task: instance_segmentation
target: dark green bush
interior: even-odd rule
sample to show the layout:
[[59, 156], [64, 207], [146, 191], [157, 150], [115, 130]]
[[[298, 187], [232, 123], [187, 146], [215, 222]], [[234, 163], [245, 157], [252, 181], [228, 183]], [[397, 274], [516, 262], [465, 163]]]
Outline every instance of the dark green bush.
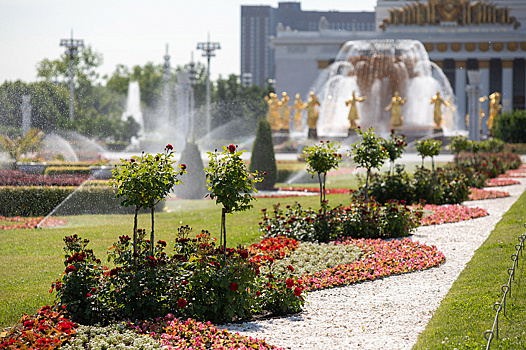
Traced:
[[47, 167], [44, 173], [44, 175], [48, 176], [57, 175], [63, 175], [65, 174], [70, 175], [90, 175], [91, 171], [89, 167], [85, 167], [65, 166], [50, 166], [52, 167]]
[[[400, 201], [403, 200], [409, 203], [413, 201], [413, 196], [411, 184], [411, 179], [404, 169], [402, 165], [396, 165], [396, 169], [395, 174], [391, 175], [388, 173], [382, 175], [375, 173], [371, 178], [369, 186], [369, 192], [370, 196], [380, 203], [385, 203], [389, 200], [396, 200]], [[359, 190], [361, 196], [363, 197], [364, 188], [362, 185]]]
[[256, 189], [269, 190], [274, 188], [278, 175], [273, 144], [272, 135], [269, 122], [265, 118], [261, 117], [258, 122], [258, 126], [254, 143], [253, 143], [251, 159], [249, 169], [250, 172], [257, 172], [264, 174], [263, 181], [255, 184]]
[[495, 137], [504, 141], [508, 143], [526, 143], [526, 110], [515, 110], [512, 112], [505, 112], [497, 116], [494, 121], [493, 132]]
[[[0, 186], [0, 215], [9, 217], [18, 216], [29, 217], [42, 216], [46, 216], [78, 188], [77, 187], [69, 186]], [[115, 190], [111, 187], [98, 184], [80, 187], [78, 191], [73, 195], [57, 210], [56, 215], [108, 214], [130, 214], [135, 211], [131, 208], [121, 207], [119, 199], [115, 198]], [[158, 206], [157, 210], [162, 211], [164, 207], [164, 202], [160, 202]]]

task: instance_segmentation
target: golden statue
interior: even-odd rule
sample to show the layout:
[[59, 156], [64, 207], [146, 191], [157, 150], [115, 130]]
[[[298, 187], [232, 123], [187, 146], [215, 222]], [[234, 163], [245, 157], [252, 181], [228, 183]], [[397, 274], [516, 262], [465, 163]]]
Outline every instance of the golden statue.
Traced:
[[317, 138], [317, 133], [316, 131], [319, 114], [318, 106], [320, 106], [320, 103], [317, 97], [315, 96], [313, 91], [311, 91], [310, 96], [307, 103], [307, 112], [308, 116], [307, 119], [307, 123], [309, 130], [309, 138]]
[[402, 99], [399, 95], [398, 91], [395, 91], [390, 103], [385, 109], [385, 111], [387, 111], [391, 110], [391, 128], [397, 128], [402, 126], [403, 124], [403, 117], [401, 111], [401, 106], [407, 101], [407, 97]]
[[281, 130], [288, 132], [290, 127], [290, 110], [288, 106], [289, 101], [290, 99], [286, 92], [282, 92], [281, 107], [281, 115], [280, 113], [281, 121]]
[[489, 132], [491, 133], [493, 126], [494, 120], [497, 116], [502, 108], [502, 106], [500, 103], [501, 98], [501, 94], [498, 92], [493, 92], [489, 97], [490, 102], [489, 103], [489, 116], [486, 122], [487, 123]]
[[303, 129], [302, 120], [302, 112], [307, 106], [307, 104], [302, 101], [299, 92], [297, 95], [296, 93], [294, 105], [290, 107], [290, 111], [295, 109], [294, 120], [294, 128], [297, 132], [298, 131]]
[[449, 108], [450, 104], [450, 103], [446, 101], [445, 101], [440, 97], [440, 93], [437, 91], [436, 95], [431, 98], [431, 100], [430, 104], [434, 104], [434, 116], [435, 128], [440, 129], [443, 121], [442, 120], [443, 114], [442, 116], [441, 107], [443, 105]]
[[270, 93], [269, 98], [267, 101], [268, 107], [268, 120], [271, 126], [271, 130], [274, 131], [278, 131], [281, 129], [281, 125], [280, 114], [279, 112], [281, 103], [278, 99], [276, 94], [274, 93]]
[[360, 119], [359, 118], [358, 113], [356, 102], [362, 102], [368, 98], [366, 96], [362, 97], [356, 97], [355, 94], [355, 90], [354, 92], [353, 90], [351, 99], [347, 100], [346, 102], [346, 106], [351, 106], [349, 112], [348, 119], [350, 123], [349, 129], [356, 129], [358, 125], [357, 126], [356, 120]]

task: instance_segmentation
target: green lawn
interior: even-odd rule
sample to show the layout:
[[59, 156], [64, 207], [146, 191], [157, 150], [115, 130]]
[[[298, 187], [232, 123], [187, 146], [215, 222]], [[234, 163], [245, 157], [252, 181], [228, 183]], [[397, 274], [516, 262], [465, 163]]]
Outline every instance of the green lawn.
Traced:
[[[53, 281], [57, 279], [64, 270], [63, 259], [63, 240], [65, 236], [76, 234], [91, 241], [90, 245], [99, 259], [106, 261], [106, 251], [122, 234], [133, 235], [133, 215], [83, 215], [66, 217], [67, 225], [63, 227], [32, 230], [27, 229], [7, 230], [0, 230], [0, 328], [13, 325], [24, 313], [32, 313], [39, 307], [53, 302], [53, 296], [48, 292]], [[219, 238], [219, 228], [222, 209], [211, 200], [169, 200], [166, 206], [166, 212], [157, 214], [155, 218], [156, 239], [161, 239], [171, 243], [179, 226], [188, 225], [194, 229], [193, 233], [198, 234], [203, 229], [210, 231], [213, 237]], [[228, 246], [247, 245], [258, 242], [260, 235], [258, 228], [262, 208], [271, 208], [274, 203], [291, 204], [297, 201], [305, 207], [317, 207], [319, 203], [319, 196], [310, 197], [278, 198], [263, 198], [255, 201], [253, 210], [226, 216]], [[332, 195], [327, 197], [332, 204], [348, 203], [349, 195]], [[139, 218], [139, 228], [145, 228], [149, 233], [150, 223], [150, 214], [141, 214]]]
[[[525, 232], [524, 225], [526, 221], [526, 194], [525, 192], [504, 216], [484, 244], [480, 247], [452, 287], [415, 345], [414, 350], [425, 349], [485, 349], [486, 342], [483, 336], [484, 331], [491, 329], [495, 315], [493, 308], [494, 303], [501, 301], [503, 294], [500, 287], [508, 282], [508, 276], [507, 269], [513, 265], [510, 257], [515, 251], [518, 236]], [[526, 290], [523, 286], [526, 282], [526, 253], [520, 260], [516, 273], [515, 280], [512, 284], [512, 294], [507, 300], [507, 307], [506, 316], [501, 312], [499, 324], [499, 338], [492, 341], [491, 349], [526, 349]]]

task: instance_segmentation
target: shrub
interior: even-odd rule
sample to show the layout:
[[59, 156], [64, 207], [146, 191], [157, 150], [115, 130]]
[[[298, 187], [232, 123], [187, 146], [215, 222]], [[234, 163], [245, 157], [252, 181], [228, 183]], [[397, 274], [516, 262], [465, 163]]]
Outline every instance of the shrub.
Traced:
[[396, 159], [400, 158], [407, 144], [405, 141], [405, 135], [401, 135], [399, 138], [395, 133], [395, 129], [391, 129], [390, 138], [388, 139], [382, 139], [382, 145], [386, 150], [388, 154], [389, 159], [391, 163], [391, 173], [395, 173], [395, 163]]
[[[411, 184], [412, 179], [409, 176], [404, 170], [404, 165], [396, 165], [394, 175], [386, 174], [382, 175], [378, 174], [373, 174], [370, 181], [369, 188], [370, 196], [380, 203], [384, 203], [390, 200], [394, 199], [399, 201], [403, 200], [409, 203], [413, 202], [413, 190]], [[360, 192], [365, 189], [361, 186], [358, 191]]]
[[69, 175], [85, 175], [89, 176], [91, 175], [91, 171], [89, 167], [76, 167], [70, 166], [64, 167], [50, 166], [52, 167], [47, 167], [43, 174], [46, 176], [53, 176], [66, 174]]
[[288, 271], [275, 271], [265, 274], [259, 273], [259, 266], [244, 249], [216, 248], [208, 232], [204, 231], [194, 239], [189, 239], [190, 227], [180, 227], [173, 254], [165, 253], [167, 242], [159, 241], [154, 244], [144, 238], [144, 230], [138, 230], [137, 251], [128, 236], [121, 236], [108, 255], [116, 267], [110, 270], [101, 266], [99, 261], [87, 247], [89, 241], [77, 236], [66, 237], [65, 274], [52, 285], [58, 302], [75, 320], [84, 324], [108, 323], [112, 321], [126, 319], [135, 320], [154, 319], [170, 313], [182, 318], [192, 317], [198, 320], [218, 323], [250, 318], [257, 312], [268, 311], [280, 314], [299, 311], [304, 302], [302, 289]]
[[329, 143], [329, 141], [320, 141], [320, 143], [306, 148], [302, 151], [307, 165], [307, 170], [312, 176], [317, 175], [320, 189], [320, 204], [325, 200], [325, 193], [326, 173], [333, 169], [337, 169], [343, 155], [336, 153], [340, 143]]
[[507, 143], [526, 143], [526, 110], [515, 110], [512, 112], [505, 112], [497, 116], [494, 121], [493, 132], [494, 136], [499, 139]]
[[432, 161], [432, 169], [434, 172], [434, 157], [440, 154], [442, 147], [442, 142], [440, 138], [437, 140], [431, 139], [421, 140], [417, 141], [415, 145], [417, 151], [422, 158], [422, 167], [424, 167], [424, 159], [427, 157], [431, 157]]
[[423, 202], [431, 204], [432, 203], [441, 203], [443, 199], [444, 195], [444, 190], [439, 183], [435, 172], [428, 169], [422, 167], [416, 170], [413, 175], [413, 197], [412, 202]]
[[249, 171], [253, 173], [257, 172], [266, 174], [263, 180], [255, 185], [258, 190], [268, 190], [273, 189], [278, 177], [278, 172], [275, 157], [272, 135], [269, 122], [265, 118], [261, 117], [258, 121], [258, 125], [256, 133], [256, 137], [252, 147], [252, 153], [250, 162]]

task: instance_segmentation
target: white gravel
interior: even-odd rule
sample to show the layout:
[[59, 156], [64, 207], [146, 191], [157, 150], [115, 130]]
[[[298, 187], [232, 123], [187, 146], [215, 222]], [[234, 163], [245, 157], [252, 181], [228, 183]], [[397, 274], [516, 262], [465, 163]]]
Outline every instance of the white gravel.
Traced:
[[496, 190], [509, 192], [511, 197], [489, 200], [465, 202], [465, 205], [483, 208], [491, 214], [485, 217], [457, 223], [420, 227], [410, 239], [435, 246], [446, 255], [446, 262], [437, 268], [388, 277], [384, 279], [331, 289], [310, 292], [303, 313], [287, 317], [225, 325], [226, 330], [265, 340], [270, 344], [290, 349], [411, 349], [454, 282], [471, 258], [475, 250], [484, 242], [500, 219], [523, 192], [526, 186], [526, 180], [518, 178], [520, 185], [492, 188]]

